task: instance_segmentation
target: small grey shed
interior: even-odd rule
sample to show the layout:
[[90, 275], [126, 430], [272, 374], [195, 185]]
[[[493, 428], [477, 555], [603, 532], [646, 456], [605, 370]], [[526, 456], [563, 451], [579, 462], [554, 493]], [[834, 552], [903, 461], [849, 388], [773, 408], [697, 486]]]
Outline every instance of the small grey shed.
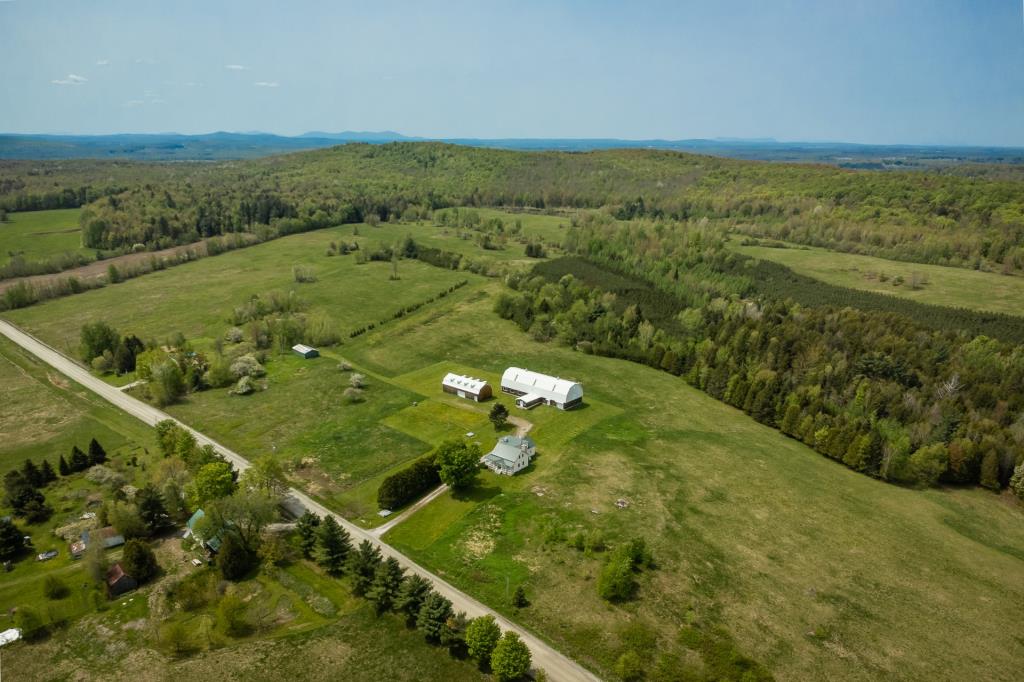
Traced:
[[307, 359], [319, 357], [319, 353], [317, 349], [303, 344], [298, 344], [293, 346], [292, 350], [299, 355]]

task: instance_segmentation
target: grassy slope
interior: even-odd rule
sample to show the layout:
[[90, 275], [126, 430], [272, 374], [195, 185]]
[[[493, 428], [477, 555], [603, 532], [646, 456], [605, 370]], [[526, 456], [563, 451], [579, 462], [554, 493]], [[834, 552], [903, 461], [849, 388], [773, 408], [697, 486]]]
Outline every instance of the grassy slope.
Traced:
[[[983, 668], [996, 679], [1013, 677], [1005, 666], [1024, 652], [1024, 641], [1006, 639], [1005, 628], [1016, 620], [1013, 605], [1024, 596], [1018, 577], [1024, 567], [1024, 512], [984, 491], [904, 490], [852, 473], [665, 374], [620, 361], [593, 357], [530, 341], [512, 325], [494, 318], [485, 299], [468, 304], [429, 325], [406, 321], [386, 336], [373, 336], [349, 352], [359, 363], [401, 375], [443, 356], [493, 374], [511, 362], [581, 378], [591, 399], [622, 408], [625, 413], [602, 420], [563, 447], [551, 448], [538, 431], [539, 448], [561, 450], [551, 463], [509, 485], [486, 475], [475, 499], [431, 505], [387, 536], [395, 544], [492, 605], [506, 605], [506, 586], [525, 582], [534, 605], [515, 615], [581, 659], [606, 670], [623, 646], [617, 631], [634, 618], [658, 631], [660, 648], [672, 650], [675, 628], [689, 620], [725, 623], [744, 648], [783, 678], [964, 678]], [[593, 580], [600, 563], [560, 544], [544, 545], [540, 538], [555, 523], [568, 530], [602, 528], [612, 541], [640, 533], [652, 543], [661, 568], [644, 581], [641, 600], [618, 609], [606, 606], [596, 598]], [[625, 511], [613, 506], [620, 496], [631, 502]]]
[[[755, 246], [741, 246], [734, 242], [733, 248], [739, 253], [783, 264], [802, 274], [831, 284], [902, 297], [925, 303], [1024, 316], [1024, 278], [944, 266], [899, 262], [871, 256], [842, 253], [814, 247], [778, 248]], [[913, 272], [927, 277], [927, 282], [921, 289], [913, 290], [909, 284]], [[906, 282], [896, 287], [892, 279], [901, 275]], [[878, 278], [879, 274], [888, 275], [888, 281], [883, 282]]]
[[[390, 281], [391, 264], [377, 262], [358, 266], [353, 255], [330, 257], [324, 255], [330, 241], [352, 240], [352, 225], [297, 235], [205, 259], [115, 285], [8, 313], [10, 320], [47, 339], [66, 352], [75, 352], [81, 325], [100, 316], [124, 333], [133, 333], [143, 338], [164, 338], [178, 331], [201, 345], [222, 334], [229, 325], [228, 316], [234, 307], [244, 304], [251, 295], [275, 291], [294, 291], [310, 303], [310, 312], [321, 311], [332, 317], [345, 337], [350, 330], [385, 317], [398, 308], [429, 298], [463, 278], [473, 279], [473, 275], [442, 270], [418, 262], [402, 261], [398, 281]], [[404, 233], [393, 227], [387, 230], [359, 226], [364, 236], [357, 238], [364, 246], [391, 242]], [[292, 271], [294, 265], [310, 266], [319, 280], [313, 284], [295, 284]]]
[[0, 265], [6, 264], [10, 259], [11, 254], [20, 254], [28, 261], [40, 260], [67, 252], [77, 252], [90, 256], [93, 251], [82, 248], [78, 223], [80, 209], [59, 209], [55, 210], [8, 214], [8, 222], [0, 224]]
[[[510, 480], [482, 474], [480, 487], [466, 499], [441, 498], [388, 535], [394, 543], [490, 604], [506, 609], [506, 587], [525, 583], [533, 606], [515, 615], [574, 656], [605, 671], [624, 647], [622, 629], [630, 621], [654, 630], [661, 650], [679, 650], [674, 634], [684, 622], [723, 623], [749, 652], [782, 678], [967, 678], [982, 668], [994, 679], [1010, 679], [1013, 664], [1024, 652], [1024, 641], [1007, 636], [1024, 593], [1019, 582], [1024, 554], [1024, 512], [983, 491], [910, 491], [873, 481], [836, 465], [663, 373], [628, 363], [589, 356], [532, 340], [491, 313], [492, 298], [501, 285], [476, 278], [456, 295], [349, 343], [317, 362], [280, 358], [271, 363], [271, 389], [253, 399], [237, 399], [220, 392], [203, 393], [174, 410], [192, 423], [252, 456], [270, 447], [260, 430], [271, 430], [274, 445], [294, 455], [309, 455], [327, 447], [338, 469], [330, 469], [331, 501], [349, 513], [365, 513], [382, 472], [443, 438], [473, 429], [485, 444], [489, 428], [469, 406], [434, 393], [434, 383], [449, 366], [494, 378], [512, 363], [583, 380], [591, 406], [569, 415], [542, 408], [523, 416], [535, 422], [540, 456], [533, 470]], [[375, 320], [398, 304], [396, 298], [436, 276], [463, 276], [403, 262], [403, 287], [387, 288], [387, 266], [345, 266], [341, 257], [327, 260], [338, 272], [328, 275], [322, 254], [331, 231], [293, 237], [10, 315], [59, 345], [85, 318], [108, 315], [124, 329], [163, 336], [177, 329], [202, 338], [223, 329], [223, 306], [237, 303], [237, 295], [287, 285], [294, 258], [311, 258], [321, 277], [315, 303], [350, 323], [363, 322], [372, 300]], [[553, 525], [567, 530], [602, 528], [611, 542], [639, 534], [650, 541], [661, 568], [643, 578], [640, 600], [613, 608], [596, 599], [594, 581], [601, 560], [541, 539]], [[332, 365], [341, 354], [371, 375], [366, 404], [343, 407], [334, 395], [346, 380]], [[615, 509], [619, 497], [629, 500], [629, 509]], [[379, 229], [404, 234], [409, 225]], [[224, 263], [235, 277], [219, 276]]]

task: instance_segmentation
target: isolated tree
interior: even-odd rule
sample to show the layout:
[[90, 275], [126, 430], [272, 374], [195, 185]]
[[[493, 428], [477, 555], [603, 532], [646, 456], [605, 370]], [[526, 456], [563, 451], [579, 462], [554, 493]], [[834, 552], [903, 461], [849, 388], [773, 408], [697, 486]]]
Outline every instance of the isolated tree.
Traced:
[[256, 563], [256, 559], [235, 532], [225, 530], [222, 534], [222, 540], [217, 555], [216, 563], [223, 577], [228, 580], [236, 581], [244, 578]]
[[55, 575], [49, 573], [44, 580], [43, 585], [43, 592], [46, 597], [51, 600], [57, 600], [62, 599], [67, 596], [70, 592], [66, 584]]
[[524, 608], [530, 604], [526, 596], [524, 586], [520, 585], [515, 588], [512, 598], [512, 605], [516, 608]]
[[222, 596], [217, 608], [217, 626], [224, 634], [234, 637], [244, 636], [251, 630], [251, 626], [246, 617], [246, 604], [236, 594], [230, 593]]
[[355, 595], [364, 596], [372, 584], [378, 567], [381, 562], [381, 554], [379, 549], [367, 540], [363, 540], [355, 551], [350, 553], [347, 568], [352, 580], [352, 590]]
[[378, 565], [371, 585], [366, 593], [366, 597], [375, 604], [378, 615], [392, 609], [400, 592], [404, 577], [404, 570], [395, 557], [390, 557]]
[[235, 487], [234, 478], [231, 465], [226, 462], [213, 462], [203, 466], [197, 471], [190, 489], [190, 497], [193, 507], [199, 508], [208, 502], [231, 495]]
[[505, 405], [499, 402], [494, 404], [489, 413], [489, 419], [496, 430], [500, 430], [505, 427], [509, 416], [509, 412]]
[[632, 597], [636, 589], [636, 581], [634, 577], [634, 566], [627, 546], [621, 546], [607, 556], [598, 578], [597, 587], [599, 596], [610, 601], [622, 601]]
[[63, 455], [59, 457], [58, 469], [60, 476], [67, 476], [72, 473], [70, 468], [68, 464]]
[[351, 553], [351, 545], [349, 533], [337, 523], [333, 516], [328, 515], [324, 518], [317, 531], [319, 548], [317, 555], [317, 562], [333, 575], [340, 575], [345, 569], [346, 561]]
[[308, 559], [312, 559], [316, 551], [318, 538], [318, 529], [321, 522], [320, 517], [307, 509], [304, 514], [298, 519], [297, 526], [300, 550], [304, 558]]
[[17, 628], [21, 630], [22, 638], [28, 641], [33, 641], [40, 638], [46, 634], [47, 629], [42, 619], [36, 610], [27, 606], [19, 606], [15, 614], [14, 623]]
[[107, 459], [106, 451], [98, 441], [94, 438], [92, 438], [89, 444], [88, 451], [88, 461], [90, 466], [105, 463]]
[[426, 639], [430, 641], [439, 642], [447, 620], [452, 614], [452, 606], [450, 600], [432, 591], [423, 602], [417, 616], [417, 628], [423, 632]]
[[501, 637], [494, 649], [491, 658], [491, 668], [496, 679], [500, 682], [510, 682], [522, 678], [529, 671], [531, 660], [530, 650], [517, 633], [507, 630]]
[[624, 682], [636, 682], [644, 678], [644, 672], [642, 662], [638, 654], [634, 650], [630, 650], [620, 655], [615, 664], [615, 669], [616, 675]]
[[439, 469], [439, 475], [442, 481], [454, 489], [463, 489], [469, 487], [473, 482], [479, 470], [480, 450], [476, 444], [468, 444], [463, 441], [451, 440], [440, 445], [435, 452], [435, 459]]
[[24, 534], [11, 520], [4, 518], [0, 518], [0, 560], [6, 560], [14, 558], [26, 550], [26, 548], [23, 538]]
[[501, 636], [501, 630], [492, 615], [486, 615], [474, 619], [469, 622], [465, 631], [465, 640], [469, 655], [477, 660], [482, 668], [489, 667], [492, 653]]
[[186, 393], [187, 388], [184, 376], [178, 364], [171, 358], [154, 363], [150, 367], [150, 379], [146, 385], [153, 400], [158, 407], [163, 407], [173, 403]]
[[125, 572], [137, 580], [140, 584], [147, 582], [157, 575], [159, 568], [155, 555], [148, 543], [138, 539], [132, 539], [127, 541], [124, 547], [120, 563]]
[[417, 574], [411, 574], [403, 583], [395, 602], [395, 608], [406, 615], [408, 619], [415, 620], [425, 600], [432, 592], [432, 587], [428, 580]]

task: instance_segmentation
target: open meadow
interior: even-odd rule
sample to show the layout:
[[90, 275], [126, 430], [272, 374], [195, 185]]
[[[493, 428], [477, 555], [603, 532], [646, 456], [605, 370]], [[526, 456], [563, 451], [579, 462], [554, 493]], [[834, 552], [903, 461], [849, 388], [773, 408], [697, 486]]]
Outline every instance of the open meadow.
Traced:
[[13, 256], [20, 256], [27, 261], [38, 261], [68, 253], [80, 254], [91, 261], [95, 251], [82, 247], [79, 223], [80, 209], [57, 209], [51, 210], [16, 213], [8, 213], [6, 222], [0, 223], [0, 266], [6, 265]]
[[791, 245], [786, 248], [741, 245], [734, 239], [730, 248], [745, 255], [782, 264], [801, 274], [835, 285], [901, 297], [929, 304], [1024, 316], [1024, 277], [945, 266], [894, 261], [872, 256], [846, 253], [814, 247]]
[[[779, 679], [969, 679], [982, 669], [990, 680], [1012, 680], [1024, 639], [1008, 630], [1024, 597], [1024, 511], [1009, 500], [980, 489], [911, 490], [884, 483], [848, 470], [670, 375], [629, 362], [594, 356], [535, 340], [492, 312], [501, 281], [401, 260], [398, 281], [389, 280], [390, 263], [356, 264], [351, 256], [324, 256], [329, 241], [353, 236], [349, 226], [289, 237], [8, 314], [10, 319], [67, 351], [73, 351], [81, 323], [104, 318], [123, 332], [159, 339], [180, 331], [199, 347], [208, 349], [228, 325], [225, 315], [253, 293], [292, 288], [344, 330], [364, 325], [466, 278], [470, 283], [451, 295], [325, 351], [317, 360], [275, 354], [267, 364], [268, 390], [243, 398], [218, 388], [191, 394], [170, 412], [249, 457], [272, 453], [289, 465], [293, 480], [352, 519], [374, 525], [376, 487], [382, 478], [446, 438], [473, 436], [486, 451], [497, 435], [485, 416], [490, 403], [477, 405], [440, 393], [441, 376], [454, 369], [495, 381], [512, 364], [581, 381], [586, 389], [585, 407], [565, 414], [547, 406], [511, 413], [532, 423], [539, 454], [531, 468], [510, 479], [482, 471], [474, 488], [458, 496], [445, 494], [390, 531], [384, 539], [472, 595], [522, 623], [602, 676], [610, 676], [619, 655], [633, 650], [651, 674], [685, 671], [728, 679], [759, 665]], [[599, 598], [595, 586], [606, 551], [635, 537], [645, 538], [657, 566], [640, 574], [637, 598], [613, 605]], [[446, 237], [427, 224], [360, 228], [360, 241], [413, 235], [421, 243]], [[348, 405], [342, 398], [350, 373], [337, 367], [343, 357], [368, 378], [364, 401]], [[293, 264], [314, 268], [316, 283], [292, 283]], [[508, 595], [524, 586], [530, 606], [514, 609]], [[584, 551], [574, 547], [577, 533], [587, 537]]]

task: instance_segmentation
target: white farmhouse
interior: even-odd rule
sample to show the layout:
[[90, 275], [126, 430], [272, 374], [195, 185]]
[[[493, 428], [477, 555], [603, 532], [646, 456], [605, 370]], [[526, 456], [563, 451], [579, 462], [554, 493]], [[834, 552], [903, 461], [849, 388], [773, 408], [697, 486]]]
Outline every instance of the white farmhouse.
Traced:
[[507, 435], [500, 438], [492, 451], [482, 458], [481, 462], [495, 473], [505, 475], [512, 475], [525, 468], [529, 465], [531, 458], [536, 454], [535, 443], [528, 437], [520, 437]]
[[515, 403], [519, 408], [530, 409], [540, 404], [553, 405], [563, 410], [570, 409], [583, 403], [583, 387], [579, 383], [547, 375], [516, 367], [510, 367], [502, 374], [501, 385], [502, 392], [517, 396]]

